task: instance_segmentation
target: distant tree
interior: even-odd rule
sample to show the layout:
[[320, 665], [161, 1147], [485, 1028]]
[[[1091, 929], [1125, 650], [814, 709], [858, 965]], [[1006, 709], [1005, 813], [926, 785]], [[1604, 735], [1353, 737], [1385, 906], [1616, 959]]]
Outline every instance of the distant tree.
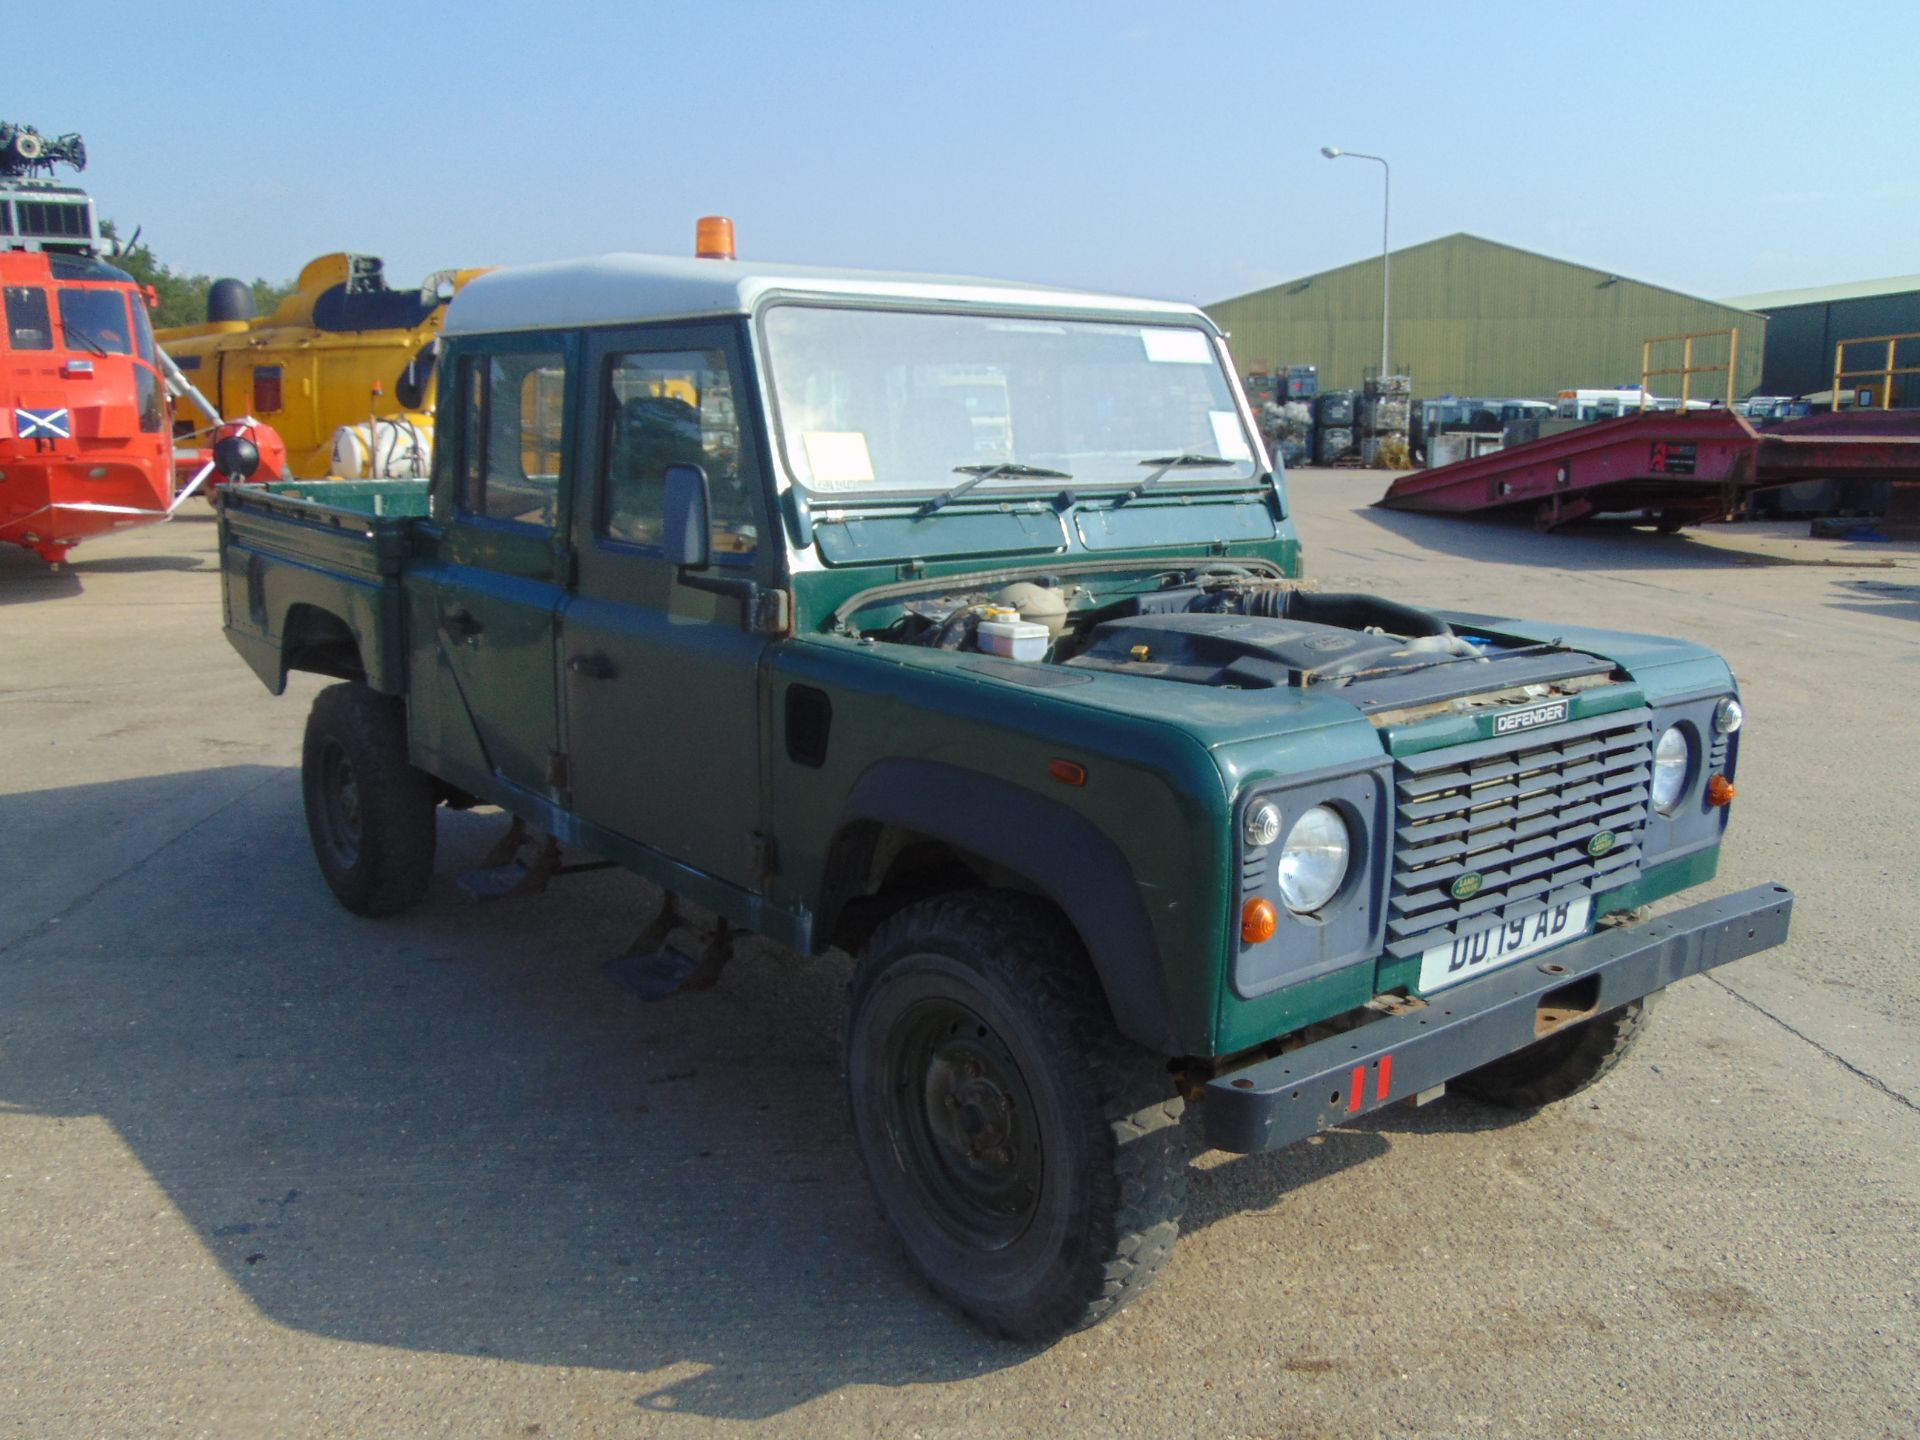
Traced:
[[[113, 220], [102, 221], [101, 232], [113, 245], [112, 263], [142, 284], [152, 286], [160, 300], [152, 321], [157, 328], [203, 324], [207, 293], [216, 276], [176, 272], [157, 257], [145, 242], [123, 243]], [[251, 283], [259, 314], [267, 314], [296, 287], [292, 281], [272, 282], [257, 277]]]

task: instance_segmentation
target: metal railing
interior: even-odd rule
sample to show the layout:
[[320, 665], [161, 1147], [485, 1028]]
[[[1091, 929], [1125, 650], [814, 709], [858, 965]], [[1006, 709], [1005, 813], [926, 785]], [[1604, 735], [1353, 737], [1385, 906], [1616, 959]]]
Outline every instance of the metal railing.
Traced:
[[[1654, 377], [1677, 375], [1681, 377], [1680, 407], [1684, 411], [1691, 397], [1691, 377], [1695, 374], [1722, 373], [1727, 377], [1725, 402], [1730, 409], [1734, 403], [1739, 339], [1738, 326], [1725, 329], [1649, 338], [1643, 341], [1643, 365], [1641, 383], [1643, 412], [1648, 406], [1648, 380]], [[1692, 361], [1695, 340], [1718, 338], [1727, 339], [1727, 360], [1720, 364], [1694, 366]], [[1653, 346], [1677, 342], [1682, 343], [1682, 364], [1677, 367], [1654, 368], [1651, 363]]]
[[[1903, 334], [1852, 338], [1840, 341], [1836, 346], [1833, 381], [1829, 408], [1835, 412], [1839, 409], [1843, 381], [1865, 377], [1880, 377], [1879, 409], [1892, 409], [1893, 378], [1897, 376], [1920, 374], [1920, 365], [1896, 367], [1896, 348], [1903, 342], [1920, 340], [1920, 331]], [[1865, 344], [1885, 344], [1885, 365], [1853, 370], [1843, 368], [1847, 347]]]

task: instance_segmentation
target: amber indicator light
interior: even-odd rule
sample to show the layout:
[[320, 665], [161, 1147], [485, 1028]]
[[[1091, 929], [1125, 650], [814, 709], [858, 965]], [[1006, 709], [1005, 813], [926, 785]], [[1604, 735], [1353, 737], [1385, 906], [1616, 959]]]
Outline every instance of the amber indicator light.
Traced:
[[696, 235], [696, 257], [701, 258], [731, 260], [736, 257], [733, 224], [730, 218], [719, 216], [705, 216], [697, 220]]
[[1277, 928], [1277, 913], [1273, 904], [1265, 898], [1256, 897], [1247, 901], [1243, 907], [1241, 925], [1242, 942], [1250, 945], [1262, 943], [1272, 938]]
[[1055, 758], [1049, 761], [1048, 771], [1052, 778], [1061, 783], [1077, 787], [1084, 786], [1087, 778], [1085, 767], [1076, 762], [1064, 759]]
[[1724, 775], [1716, 774], [1710, 778], [1706, 786], [1705, 797], [1711, 807], [1725, 807], [1735, 798], [1736, 790], [1734, 784]]

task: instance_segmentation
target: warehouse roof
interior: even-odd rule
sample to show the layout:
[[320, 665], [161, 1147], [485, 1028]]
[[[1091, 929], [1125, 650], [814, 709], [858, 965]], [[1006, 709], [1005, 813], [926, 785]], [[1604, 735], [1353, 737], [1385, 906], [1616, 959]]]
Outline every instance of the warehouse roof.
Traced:
[[[1620, 275], [1606, 268], [1527, 249], [1467, 232], [1457, 232], [1393, 249], [1390, 253], [1394, 259], [1431, 247], [1443, 246], [1463, 241], [1508, 252], [1550, 264], [1587, 272], [1599, 277], [1602, 285], [1628, 283], [1644, 289], [1674, 295], [1686, 300], [1730, 308], [1746, 308], [1737, 301], [1715, 301], [1673, 288]], [[1324, 270], [1278, 282], [1249, 293], [1212, 303], [1222, 305], [1274, 290], [1298, 291], [1321, 277], [1372, 263], [1377, 254]]]
[[1920, 291], [1920, 274], [1842, 283], [1821, 287], [1760, 293], [1726, 299], [1720, 303], [1739, 308], [1761, 312], [1803, 305], [1818, 304]]

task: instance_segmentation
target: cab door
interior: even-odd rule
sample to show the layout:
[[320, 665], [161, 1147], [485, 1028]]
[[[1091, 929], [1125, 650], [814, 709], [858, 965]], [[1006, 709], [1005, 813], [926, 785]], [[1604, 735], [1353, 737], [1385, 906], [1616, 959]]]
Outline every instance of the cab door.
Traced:
[[[564, 798], [556, 672], [557, 619], [564, 588], [568, 468], [567, 400], [570, 341], [535, 334], [487, 341], [461, 355], [454, 403], [458, 424], [441, 431], [455, 435], [459, 452], [447, 462], [452, 472], [427, 603], [415, 611], [431, 621], [434, 695], [416, 724], [423, 747], [441, 757], [453, 777], [505, 783], [557, 802]], [[416, 654], [428, 649], [416, 636]]]
[[708, 476], [712, 499], [713, 572], [776, 583], [780, 546], [769, 542], [763, 463], [753, 430], [737, 331], [718, 322], [606, 332], [593, 339], [586, 354], [592, 475], [573, 521], [578, 579], [561, 612], [561, 643], [573, 809], [585, 820], [738, 886], [755, 889], [755, 837], [761, 825], [761, 743], [766, 639], [743, 628], [743, 600], [682, 585], [662, 550], [664, 471], [675, 462], [700, 465]]

